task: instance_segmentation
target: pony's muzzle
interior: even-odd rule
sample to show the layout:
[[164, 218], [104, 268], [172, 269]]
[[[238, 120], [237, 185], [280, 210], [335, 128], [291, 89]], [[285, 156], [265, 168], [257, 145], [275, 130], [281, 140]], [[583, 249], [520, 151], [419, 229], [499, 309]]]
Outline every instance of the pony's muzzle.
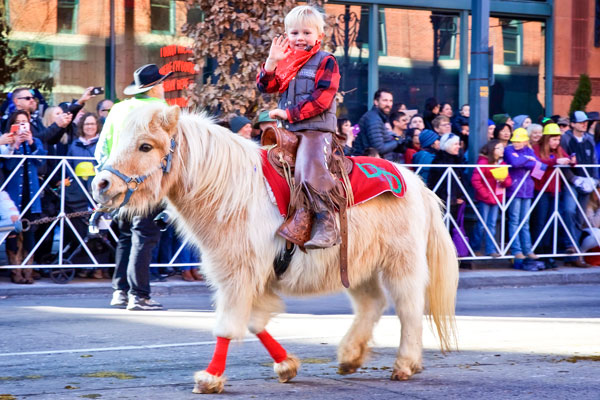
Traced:
[[111, 175], [106, 171], [102, 171], [92, 180], [92, 190], [94, 199], [101, 204], [106, 204], [112, 200], [116, 193], [110, 193], [113, 186], [111, 179]]

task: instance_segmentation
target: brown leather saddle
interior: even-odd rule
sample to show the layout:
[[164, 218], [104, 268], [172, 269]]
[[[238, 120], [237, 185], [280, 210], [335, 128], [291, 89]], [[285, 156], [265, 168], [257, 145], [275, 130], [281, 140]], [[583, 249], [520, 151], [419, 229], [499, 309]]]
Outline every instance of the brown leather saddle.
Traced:
[[[347, 271], [347, 246], [348, 238], [347, 215], [347, 195], [352, 199], [352, 190], [350, 186], [348, 176], [352, 172], [353, 162], [344, 156], [342, 138], [333, 135], [333, 153], [328, 168], [340, 181], [340, 189], [336, 191], [339, 199], [336, 203], [340, 213], [340, 230], [342, 241], [340, 248], [340, 274], [342, 283], [347, 289], [349, 285]], [[298, 137], [294, 133], [282, 128], [270, 126], [263, 131], [261, 138], [261, 144], [268, 147], [267, 156], [268, 161], [279, 174], [286, 179], [293, 194], [294, 188], [294, 168], [297, 150], [299, 143]], [[301, 235], [310, 239], [312, 223], [310, 219], [298, 225], [306, 231]], [[291, 212], [296, 206], [291, 199], [289, 210]], [[303, 247], [299, 246], [303, 251]]]
[[[298, 138], [294, 133], [282, 128], [270, 126], [263, 131], [261, 138], [261, 146], [272, 146], [267, 153], [268, 160], [281, 176], [285, 178], [285, 170], [288, 165], [293, 173], [298, 144]], [[353, 165], [352, 161], [347, 158], [343, 155], [343, 146], [340, 142], [340, 138], [334, 135], [334, 153], [330, 165], [330, 170], [337, 175], [335, 165], [336, 161], [341, 160], [343, 168], [348, 175], [352, 172]]]

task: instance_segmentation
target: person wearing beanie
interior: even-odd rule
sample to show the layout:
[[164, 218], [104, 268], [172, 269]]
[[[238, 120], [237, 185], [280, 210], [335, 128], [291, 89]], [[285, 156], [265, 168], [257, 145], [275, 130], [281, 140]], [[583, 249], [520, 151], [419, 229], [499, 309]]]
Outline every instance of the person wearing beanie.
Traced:
[[[459, 226], [461, 226], [458, 213], [459, 208], [464, 202], [465, 196], [460, 187], [459, 182], [465, 187], [465, 181], [463, 175], [463, 168], [457, 166], [464, 164], [464, 159], [461, 155], [460, 139], [458, 135], [452, 133], [443, 135], [440, 141], [440, 151], [437, 152], [432, 163], [434, 165], [457, 165], [452, 168], [454, 175], [450, 174], [446, 175], [443, 182], [438, 185], [447, 169], [446, 167], [440, 167], [432, 168], [428, 175], [427, 184], [428, 188], [435, 191], [436, 194], [450, 211], [452, 216]], [[460, 243], [458, 246], [465, 248], [464, 243]], [[450, 185], [448, 185], [447, 179], [450, 179]]]
[[529, 126], [532, 122], [531, 118], [527, 115], [519, 115], [513, 118], [514, 123], [513, 128], [516, 129], [521, 127], [525, 129]]
[[232, 118], [229, 123], [231, 131], [247, 139], [251, 139], [252, 130], [252, 126], [251, 121], [247, 118], [243, 116], [237, 116]]
[[[534, 182], [532, 177], [541, 178], [547, 166], [540, 162], [533, 151], [528, 145], [529, 137], [526, 130], [518, 127], [511, 138], [512, 144], [506, 147], [504, 153], [504, 161], [511, 166], [509, 173], [513, 184], [507, 188], [506, 198], [513, 198], [509, 208], [509, 240], [513, 240], [510, 250], [515, 259], [520, 260], [527, 258], [534, 260], [538, 258], [533, 252], [529, 227], [529, 211], [534, 193]], [[537, 272], [538, 268], [532, 264], [523, 264], [523, 269]]]
[[[420, 164], [424, 165], [431, 164], [440, 147], [440, 137], [433, 130], [425, 129], [419, 134], [419, 138], [421, 150], [414, 155], [413, 160], [413, 164]], [[429, 168], [422, 168], [420, 171], [420, 175], [425, 182], [428, 182]]]
[[493, 120], [488, 119], [488, 131], [487, 135], [488, 141], [493, 139], [494, 137], [494, 133], [496, 126]]
[[[535, 197], [539, 199], [537, 204], [531, 216], [531, 228], [534, 239], [540, 236], [546, 224], [551, 218], [554, 211], [555, 198], [560, 195], [562, 183], [560, 178], [557, 174], [550, 180], [555, 170], [555, 165], [568, 165], [572, 161], [565, 151], [560, 147], [560, 142], [562, 133], [558, 125], [551, 123], [544, 127], [542, 137], [540, 141], [533, 145], [533, 150], [536, 156], [542, 162], [548, 166], [543, 176], [534, 180]], [[538, 246], [539, 250], [545, 253], [552, 252], [552, 229], [550, 228], [545, 233]], [[551, 258], [544, 260], [546, 268], [556, 268], [556, 262]]]
[[506, 124], [510, 126], [512, 130], [514, 126], [514, 122], [511, 118], [509, 114], [496, 114], [494, 115], [493, 115], [492, 119], [496, 126]]

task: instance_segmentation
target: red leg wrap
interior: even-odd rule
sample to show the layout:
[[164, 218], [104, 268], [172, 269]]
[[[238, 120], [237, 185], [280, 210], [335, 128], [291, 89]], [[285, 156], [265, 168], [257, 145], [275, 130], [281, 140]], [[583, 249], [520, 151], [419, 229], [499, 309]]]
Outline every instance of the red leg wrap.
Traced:
[[217, 341], [213, 357], [209, 365], [205, 370], [210, 374], [216, 376], [220, 376], [225, 372], [226, 361], [230, 339], [225, 338], [221, 337], [217, 337]]
[[285, 349], [265, 330], [264, 330], [256, 335], [265, 347], [269, 353], [276, 363], [279, 363], [283, 361], [287, 358], [287, 353]]

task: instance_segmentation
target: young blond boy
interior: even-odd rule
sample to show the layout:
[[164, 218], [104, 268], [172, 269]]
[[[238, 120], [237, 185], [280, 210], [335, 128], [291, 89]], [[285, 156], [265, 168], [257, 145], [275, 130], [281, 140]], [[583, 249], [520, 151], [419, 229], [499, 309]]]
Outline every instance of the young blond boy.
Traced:
[[[337, 182], [327, 167], [332, 155], [332, 146], [336, 129], [336, 109], [335, 96], [339, 86], [340, 75], [338, 65], [334, 56], [319, 49], [324, 35], [325, 20], [323, 14], [311, 6], [300, 6], [293, 9], [285, 18], [285, 37], [276, 37], [271, 46], [269, 56], [263, 65], [257, 78], [258, 89], [265, 93], [279, 92], [281, 96], [277, 109], [269, 111], [269, 116], [280, 120], [284, 128], [296, 134], [299, 140], [295, 166], [295, 179], [296, 193], [301, 199], [294, 215], [290, 215], [278, 231], [281, 236], [308, 249], [330, 247], [340, 243], [340, 235], [337, 227], [331, 193]], [[295, 220], [307, 213], [314, 217], [313, 226], [310, 240], [304, 243], [295, 226]]]

